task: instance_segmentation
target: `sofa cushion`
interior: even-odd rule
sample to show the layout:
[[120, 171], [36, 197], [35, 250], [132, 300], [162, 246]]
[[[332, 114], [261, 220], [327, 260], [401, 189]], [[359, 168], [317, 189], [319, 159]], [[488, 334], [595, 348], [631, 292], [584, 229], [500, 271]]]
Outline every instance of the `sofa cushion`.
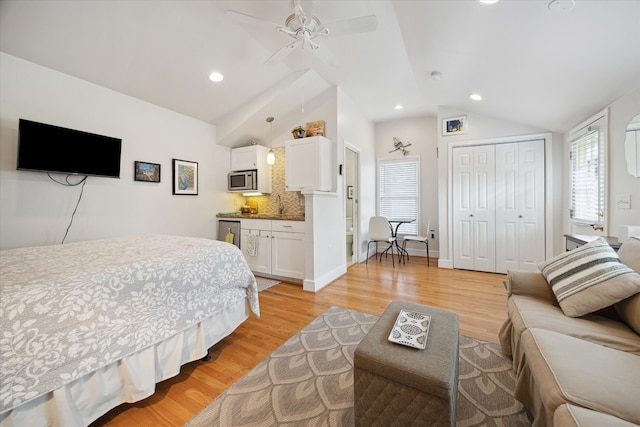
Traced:
[[568, 316], [575, 317], [584, 315], [609, 306], [640, 292], [640, 275], [632, 269], [621, 263], [616, 253], [603, 238], [599, 238], [571, 251], [563, 253], [539, 265], [540, 270], [551, 286], [563, 312]]
[[[640, 293], [615, 304], [615, 310], [623, 321], [640, 335]], [[618, 252], [621, 261], [626, 265], [634, 269], [636, 272], [640, 272], [640, 237], [631, 237], [628, 242], [624, 243]]]
[[553, 423], [555, 426], [570, 427], [628, 427], [636, 426], [636, 424], [630, 423], [617, 417], [588, 409], [569, 404], [563, 404], [556, 409], [553, 415]]
[[637, 386], [640, 382], [640, 357], [552, 331], [533, 328], [522, 333], [522, 343], [527, 360], [529, 379], [519, 375], [516, 391], [524, 392], [522, 380], [534, 386], [530, 390], [542, 399], [542, 407], [536, 411], [537, 415], [552, 420], [554, 411], [563, 403], [570, 403], [596, 411], [612, 415], [632, 423], [640, 423], [640, 406], [638, 402]]
[[[514, 295], [508, 300], [507, 305], [508, 316], [513, 324], [513, 332], [516, 336], [517, 341], [525, 329], [536, 328], [550, 330], [615, 349], [635, 354], [640, 356], [640, 336], [623, 323], [594, 314], [590, 314], [577, 318], [572, 318], [564, 315], [560, 308], [549, 303], [532, 297]], [[514, 353], [514, 360], [518, 356]]]
[[635, 296], [626, 299], [616, 304], [615, 305], [615, 309], [618, 314], [622, 320], [638, 334], [640, 334], [640, 294], [636, 294]]
[[626, 243], [622, 244], [618, 252], [618, 256], [623, 263], [637, 272], [640, 273], [640, 236], [635, 237], [631, 237]]

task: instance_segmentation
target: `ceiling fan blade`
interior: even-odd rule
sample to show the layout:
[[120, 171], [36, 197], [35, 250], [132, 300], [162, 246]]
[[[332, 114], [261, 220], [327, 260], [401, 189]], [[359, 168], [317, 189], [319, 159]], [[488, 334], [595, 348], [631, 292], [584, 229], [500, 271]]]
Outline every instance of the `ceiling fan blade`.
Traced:
[[279, 49], [267, 59], [264, 63], [267, 64], [273, 64], [280, 61], [285, 58], [288, 54], [292, 52], [298, 43], [299, 45], [299, 40], [295, 40], [286, 44]]
[[270, 29], [274, 29], [281, 28], [283, 25], [269, 21], [249, 15], [237, 11], [231, 10], [225, 11], [237, 21], [246, 24], [259, 25]]
[[378, 21], [375, 14], [333, 22], [323, 26], [319, 31], [324, 29], [328, 30], [328, 36], [336, 36], [359, 33], [375, 31], [377, 28]]
[[316, 45], [316, 48], [312, 49], [313, 54], [320, 60], [331, 68], [336, 69], [339, 67], [340, 63], [336, 57], [324, 46], [320, 46]]

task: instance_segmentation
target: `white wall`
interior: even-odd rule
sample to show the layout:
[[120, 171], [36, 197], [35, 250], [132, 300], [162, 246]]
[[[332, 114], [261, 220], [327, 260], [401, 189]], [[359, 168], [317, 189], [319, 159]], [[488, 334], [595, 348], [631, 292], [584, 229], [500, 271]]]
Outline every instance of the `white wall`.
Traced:
[[[448, 154], [449, 146], [454, 143], [489, 140], [506, 137], [545, 133], [545, 130], [538, 129], [474, 113], [469, 113], [452, 107], [439, 107], [438, 112], [437, 134], [439, 151], [438, 162], [438, 186], [439, 226], [440, 238], [439, 245], [440, 253], [439, 266], [443, 267], [452, 268], [453, 264], [453, 255], [449, 231], [450, 227], [451, 215], [449, 208], [449, 195], [448, 191], [449, 171], [449, 158]], [[441, 131], [442, 119], [467, 115], [468, 130], [466, 134], [460, 134], [443, 136]], [[557, 138], [554, 145], [552, 142], [552, 162], [550, 166], [552, 173], [558, 169], [561, 161], [556, 154], [562, 150], [561, 138]], [[550, 196], [553, 201], [561, 198], [562, 187], [553, 183], [547, 183], [547, 189], [552, 188], [554, 193]], [[562, 236], [558, 236], [554, 242], [554, 252]], [[559, 215], [559, 207], [553, 206], [553, 214]], [[552, 228], [560, 230], [555, 222]]]
[[[64, 187], [51, 182], [45, 173], [16, 171], [18, 119], [23, 118], [115, 137], [122, 138], [121, 178], [117, 179], [89, 177], [66, 242], [114, 236], [156, 233], [184, 235], [215, 238], [215, 213], [235, 208], [233, 197], [226, 193], [226, 177], [229, 167], [229, 148], [216, 146], [216, 127], [196, 120], [0, 52], [0, 193], [2, 202], [0, 206], [0, 249], [61, 243], [80, 193], [80, 187]], [[199, 196], [172, 196], [172, 158], [199, 162]], [[133, 181], [133, 164], [135, 160], [161, 163], [161, 183], [137, 182]]]
[[[344, 145], [346, 141], [359, 152], [360, 163], [358, 180], [359, 188], [358, 208], [359, 212], [359, 221], [357, 225], [358, 235], [359, 261], [364, 261], [366, 254], [366, 246], [368, 239], [368, 222], [370, 217], [375, 215], [376, 167], [376, 159], [374, 137], [374, 123], [366, 118], [351, 99], [343, 91], [338, 88], [338, 138], [339, 143], [338, 150], [338, 164], [344, 164]], [[342, 201], [346, 198], [344, 194], [344, 178], [339, 176], [338, 190]], [[341, 239], [345, 239], [345, 230], [343, 230]]]
[[[436, 116], [420, 116], [416, 117], [378, 123], [375, 128], [376, 154], [377, 159], [392, 158], [400, 158], [404, 155], [399, 151], [389, 153], [393, 148], [393, 138], [396, 137], [404, 143], [411, 143], [408, 156], [420, 156], [420, 187], [421, 199], [419, 225], [419, 235], [428, 236], [429, 231], [427, 227], [430, 219], [431, 223], [430, 228], [436, 230], [436, 238], [429, 242], [429, 256], [434, 257], [439, 257], [439, 238], [440, 234], [438, 224], [439, 217], [437, 161], [438, 157], [437, 120]], [[424, 252], [424, 245], [420, 244], [408, 249], [417, 249]]]
[[[634, 116], [640, 113], [640, 87], [627, 95], [612, 103], [609, 107], [609, 129], [608, 152], [608, 188], [609, 192], [608, 203], [608, 210], [609, 218], [607, 222], [608, 227], [605, 231], [605, 235], [618, 237], [619, 225], [640, 225], [640, 178], [633, 177], [627, 171], [625, 159], [624, 144], [626, 127]], [[618, 209], [616, 205], [616, 198], [617, 194], [631, 194], [631, 209]]]

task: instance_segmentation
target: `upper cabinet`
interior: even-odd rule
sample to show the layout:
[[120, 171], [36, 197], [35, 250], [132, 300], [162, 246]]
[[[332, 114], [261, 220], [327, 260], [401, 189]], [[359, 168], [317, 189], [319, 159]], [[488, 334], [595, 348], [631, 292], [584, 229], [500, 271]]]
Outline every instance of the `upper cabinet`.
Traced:
[[231, 170], [234, 171], [255, 170], [265, 168], [269, 166], [266, 162], [266, 157], [270, 148], [258, 145], [250, 145], [250, 146], [235, 148], [231, 150]]
[[286, 191], [332, 191], [333, 185], [333, 179], [332, 144], [330, 140], [321, 136], [310, 137], [292, 140], [286, 142], [286, 169], [285, 173], [286, 187]]
[[262, 193], [271, 193], [272, 189], [272, 168], [267, 162], [267, 155], [269, 151], [268, 147], [257, 145], [235, 148], [231, 150], [231, 169], [233, 172], [253, 170], [257, 171], [256, 181], [254, 191]]

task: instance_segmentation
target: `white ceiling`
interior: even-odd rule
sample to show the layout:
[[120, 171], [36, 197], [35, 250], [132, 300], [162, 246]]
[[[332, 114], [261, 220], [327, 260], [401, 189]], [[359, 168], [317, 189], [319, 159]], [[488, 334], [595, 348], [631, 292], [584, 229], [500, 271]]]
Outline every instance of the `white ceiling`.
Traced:
[[[264, 62], [290, 38], [270, 28], [239, 22], [225, 11], [231, 9], [281, 24], [293, 10], [291, 0], [137, 1], [96, 1], [0, 0], [0, 47], [1, 51], [216, 125], [220, 144], [231, 146], [246, 145], [246, 135], [262, 134], [268, 114], [279, 118], [336, 84], [375, 122], [425, 114], [436, 115], [439, 106], [453, 107], [546, 130], [563, 132], [640, 85], [640, 0], [575, 0], [575, 9], [565, 12], [548, 10], [548, 0], [503, 0], [493, 6], [482, 6], [474, 0], [423, 1], [415, 0], [336, 1], [314, 0], [313, 12], [324, 24], [375, 13], [379, 23], [376, 32], [322, 39], [320, 50], [333, 57], [338, 65], [331, 67], [306, 50], [303, 58], [299, 49], [277, 64], [265, 66]], [[219, 70], [226, 76], [222, 83], [214, 84], [207, 79], [210, 71]], [[472, 92], [482, 93], [484, 100], [476, 103], [467, 97]], [[429, 77], [434, 69], [444, 74], [438, 82]], [[402, 111], [393, 110], [396, 104], [405, 105]], [[300, 80], [303, 69], [313, 69]]]

